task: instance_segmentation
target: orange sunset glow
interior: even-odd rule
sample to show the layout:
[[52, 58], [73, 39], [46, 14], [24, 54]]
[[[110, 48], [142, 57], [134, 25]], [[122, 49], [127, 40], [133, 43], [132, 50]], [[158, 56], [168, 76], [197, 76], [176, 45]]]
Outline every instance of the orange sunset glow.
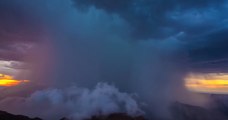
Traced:
[[228, 74], [223, 73], [219, 74], [211, 73], [207, 73], [209, 74], [190, 74], [186, 77], [185, 82], [185, 87], [189, 90], [195, 92], [203, 93], [220, 94], [228, 94]]
[[30, 81], [28, 80], [17, 80], [12, 77], [13, 76], [2, 74], [0, 74], [0, 86], [7, 87], [16, 86], [22, 83], [26, 83]]

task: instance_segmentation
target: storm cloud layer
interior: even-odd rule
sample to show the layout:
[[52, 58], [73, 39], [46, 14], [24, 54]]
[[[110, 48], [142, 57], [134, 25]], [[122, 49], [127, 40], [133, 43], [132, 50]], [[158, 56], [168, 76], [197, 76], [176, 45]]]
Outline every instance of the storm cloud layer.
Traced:
[[[151, 0], [62, 0], [41, 0], [37, 1], [25, 0], [0, 0], [0, 60], [5, 61], [17, 62], [25, 64], [21, 68], [30, 70], [29, 74], [21, 72], [18, 76], [26, 76], [37, 85], [42, 86], [63, 89], [73, 86], [92, 88], [101, 82], [113, 84], [121, 91], [130, 93], [134, 93], [138, 95], [138, 101], [145, 103], [145, 111], [148, 113], [161, 114], [165, 113], [168, 116], [167, 106], [174, 101], [180, 101], [193, 104], [202, 105], [208, 102], [206, 97], [191, 93], [186, 90], [183, 85], [183, 79], [188, 72], [223, 72], [227, 71], [226, 64], [228, 56], [226, 51], [228, 50], [227, 33], [227, 22], [228, 1], [224, 0], [217, 1], [213, 0]], [[18, 65], [12, 63], [11, 68], [18, 69]]]
[[[79, 0], [75, 0], [76, 5], [78, 8], [83, 10], [92, 6], [94, 6], [99, 9], [103, 9], [109, 13], [116, 14], [125, 19], [132, 27], [131, 31], [131, 35], [133, 39], [137, 38], [138, 40], [147, 39], [162, 39], [170, 37], [176, 37], [180, 36], [180, 40], [186, 41], [186, 44], [190, 44], [187, 49], [190, 54], [189, 58], [195, 60], [203, 61], [207, 61], [207, 59], [222, 59], [228, 56], [225, 56], [226, 46], [227, 42], [226, 38], [227, 28], [227, 18], [226, 14], [227, 10], [227, 1], [225, 0], [218, 1], [210, 0], [205, 1], [185, 0], [172, 0], [168, 1], [148, 0], [111, 1], [107, 1]], [[197, 55], [193, 54], [197, 52]]]
[[[121, 33], [127, 36], [131, 40], [149, 40], [153, 39], [159, 40], [171, 37], [177, 38], [189, 44], [186, 49], [190, 54], [189, 58], [195, 60], [213, 59], [226, 57], [224, 52], [226, 47], [227, 15], [226, 17], [227, 7], [227, 0], [216, 1], [212, 0], [207, 1], [177, 0], [166, 1], [148, 0], [110, 1], [74, 0], [71, 6], [77, 8], [81, 13], [91, 10], [91, 8], [102, 10], [106, 14], [119, 17], [125, 21], [125, 22], [122, 28], [126, 29]], [[50, 24], [46, 22], [54, 21], [52, 24], [58, 23], [64, 24], [63, 19], [67, 19], [65, 15], [58, 15], [66, 12], [70, 13], [69, 8], [65, 9], [68, 2], [61, 1], [50, 3], [46, 1], [33, 2], [29, 2], [25, 0], [21, 1], [11, 1], [1, 0], [1, 42], [1, 59], [14, 60], [18, 60], [22, 59], [23, 53], [23, 49], [28, 49], [30, 45], [26, 45], [35, 41], [39, 41], [41, 34], [44, 34], [45, 24]], [[56, 11], [54, 10], [56, 5], [62, 3], [65, 7], [60, 8]], [[95, 19], [90, 18], [89, 24], [96, 23]], [[198, 51], [205, 57], [200, 57], [200, 55], [193, 55]], [[212, 53], [213, 55], [207, 55], [207, 53]], [[42, 6], [44, 9], [40, 9]], [[128, 28], [125, 27], [127, 24]]]

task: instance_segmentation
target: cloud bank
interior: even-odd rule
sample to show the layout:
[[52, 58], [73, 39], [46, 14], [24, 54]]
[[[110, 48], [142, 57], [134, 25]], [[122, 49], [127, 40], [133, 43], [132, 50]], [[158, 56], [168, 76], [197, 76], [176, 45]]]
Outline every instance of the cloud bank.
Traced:
[[111, 113], [120, 112], [124, 112], [130, 115], [135, 116], [143, 114], [142, 110], [139, 107], [136, 101], [132, 97], [132, 96], [126, 93], [122, 93], [116, 88], [112, 86], [102, 83], [98, 83], [94, 89], [92, 90], [84, 88], [75, 87], [71, 87], [66, 89], [50, 89], [38, 91], [35, 92], [30, 96], [26, 98], [20, 97], [10, 97], [3, 99], [0, 103], [0, 107], [17, 114], [23, 114], [31, 116], [39, 116], [48, 120], [56, 120], [61, 118], [64, 116], [70, 119], [76, 119], [76, 120], [89, 118], [94, 115], [107, 115]]

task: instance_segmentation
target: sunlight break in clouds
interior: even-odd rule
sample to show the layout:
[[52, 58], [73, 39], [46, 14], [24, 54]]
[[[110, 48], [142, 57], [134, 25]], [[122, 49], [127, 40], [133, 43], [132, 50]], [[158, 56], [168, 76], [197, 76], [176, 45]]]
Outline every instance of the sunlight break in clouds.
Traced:
[[226, 73], [222, 73], [218, 74], [214, 73], [206, 73], [202, 74], [190, 74], [186, 77], [185, 81], [185, 85], [188, 90], [201, 93], [219, 94], [228, 94], [228, 74]]
[[11, 76], [10, 75], [0, 74], [0, 86], [7, 87], [16, 86], [20, 84], [29, 82], [29, 80], [17, 80], [15, 79]]

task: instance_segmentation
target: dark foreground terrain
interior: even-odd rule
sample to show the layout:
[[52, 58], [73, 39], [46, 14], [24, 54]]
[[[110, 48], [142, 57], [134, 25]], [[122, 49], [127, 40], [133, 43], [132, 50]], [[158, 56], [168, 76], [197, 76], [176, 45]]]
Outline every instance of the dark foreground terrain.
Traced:
[[26, 116], [20, 115], [15, 115], [8, 113], [4, 111], [0, 111], [0, 120], [43, 120], [39, 118], [30, 118]]
[[[170, 108], [170, 109], [173, 119], [168, 119], [171, 120], [228, 120], [228, 117], [217, 110], [208, 110], [200, 107], [194, 106], [189, 105], [176, 102]], [[115, 113], [105, 116], [93, 116], [89, 119], [84, 119], [87, 120], [146, 120], [143, 116], [133, 117], [126, 115], [128, 114], [120, 113]], [[26, 116], [20, 115], [15, 115], [2, 111], [0, 111], [0, 120], [43, 120], [39, 118], [30, 118]], [[63, 118], [59, 120], [69, 120], [71, 119]], [[154, 120], [161, 120], [161, 119], [155, 118], [157, 119], [151, 119]], [[162, 120], [165, 120], [163, 118]]]
[[[107, 116], [94, 116], [89, 119], [85, 119], [88, 120], [145, 120], [143, 116], [133, 117], [127, 115], [123, 113], [113, 113], [115, 114], [111, 114]], [[0, 120], [43, 120], [39, 118], [30, 118], [26, 116], [20, 115], [15, 115], [8, 113], [4, 111], [0, 111]], [[63, 118], [61, 119], [59, 120], [69, 120], [71, 119]]]

